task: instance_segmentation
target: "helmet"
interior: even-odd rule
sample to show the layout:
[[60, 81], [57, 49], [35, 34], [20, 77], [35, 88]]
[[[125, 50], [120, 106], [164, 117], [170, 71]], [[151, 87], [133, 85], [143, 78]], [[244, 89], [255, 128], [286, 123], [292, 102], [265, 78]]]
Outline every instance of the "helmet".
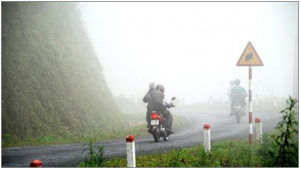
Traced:
[[163, 94], [165, 90], [163, 85], [162, 84], [158, 84], [156, 87], [157, 92], [158, 91], [161, 91]]
[[155, 83], [153, 82], [152, 81], [149, 85], [150, 90], [152, 87], [154, 90], [155, 86]]
[[234, 81], [235, 85], [239, 86], [240, 85], [240, 81], [241, 80], [237, 79]]

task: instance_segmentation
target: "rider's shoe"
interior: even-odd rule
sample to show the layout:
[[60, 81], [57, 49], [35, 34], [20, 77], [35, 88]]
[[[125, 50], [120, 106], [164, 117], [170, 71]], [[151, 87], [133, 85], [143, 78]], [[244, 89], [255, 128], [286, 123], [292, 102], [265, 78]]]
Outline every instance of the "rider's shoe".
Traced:
[[148, 133], [152, 133], [152, 129], [150, 127], [148, 130]]
[[166, 130], [169, 136], [170, 135], [175, 133], [171, 130], [167, 128]]

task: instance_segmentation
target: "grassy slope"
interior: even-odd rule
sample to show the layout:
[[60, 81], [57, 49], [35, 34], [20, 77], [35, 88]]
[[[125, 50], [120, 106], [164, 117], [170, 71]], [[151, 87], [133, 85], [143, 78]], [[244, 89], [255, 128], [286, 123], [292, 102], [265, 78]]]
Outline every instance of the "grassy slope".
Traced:
[[102, 73], [102, 68], [96, 56], [80, 19], [80, 11], [75, 3], [65, 2], [2, 2], [2, 137], [7, 136], [20, 139], [27, 137], [35, 137], [49, 135], [79, 135], [85, 133], [91, 134], [100, 133], [104, 131], [119, 129], [123, 127], [122, 119], [106, 83]]

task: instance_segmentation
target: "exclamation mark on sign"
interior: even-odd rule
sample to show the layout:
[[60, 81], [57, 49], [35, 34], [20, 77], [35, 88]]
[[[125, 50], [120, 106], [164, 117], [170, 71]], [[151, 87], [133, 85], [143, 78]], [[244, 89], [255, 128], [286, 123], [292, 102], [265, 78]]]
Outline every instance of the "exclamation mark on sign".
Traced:
[[246, 56], [245, 61], [246, 59], [246, 62], [252, 59], [253, 57], [253, 53], [252, 52], [247, 55]]

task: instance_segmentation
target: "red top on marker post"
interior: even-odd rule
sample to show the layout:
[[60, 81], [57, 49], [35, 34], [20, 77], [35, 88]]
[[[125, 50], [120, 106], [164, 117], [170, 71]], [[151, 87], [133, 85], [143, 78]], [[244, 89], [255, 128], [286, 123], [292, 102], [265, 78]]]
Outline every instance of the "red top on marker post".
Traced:
[[41, 167], [42, 163], [40, 160], [32, 160], [30, 164], [30, 167]]
[[258, 123], [262, 122], [261, 121], [261, 119], [259, 118], [255, 118], [255, 122]]
[[203, 128], [206, 129], [210, 129], [210, 124], [204, 124]]
[[130, 135], [126, 137], [126, 142], [133, 142], [134, 140], [134, 136], [132, 135]]

